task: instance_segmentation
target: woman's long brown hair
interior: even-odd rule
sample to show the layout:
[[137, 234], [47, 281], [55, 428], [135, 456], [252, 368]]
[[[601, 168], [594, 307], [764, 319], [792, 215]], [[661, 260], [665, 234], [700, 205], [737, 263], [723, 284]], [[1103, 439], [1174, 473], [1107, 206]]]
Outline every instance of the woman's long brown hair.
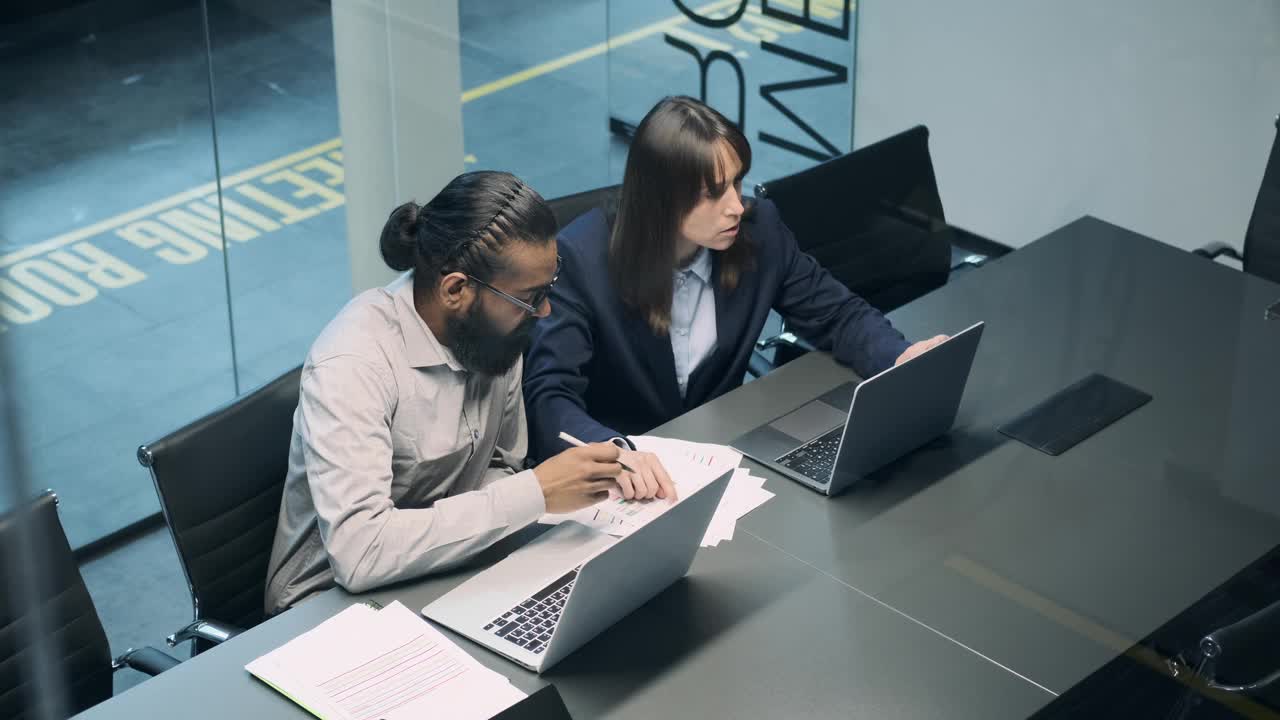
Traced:
[[[713, 108], [689, 97], [665, 97], [641, 121], [629, 150], [609, 252], [609, 270], [612, 282], [626, 304], [641, 313], [656, 334], [669, 332], [677, 240], [682, 222], [706, 191], [717, 197], [747, 174], [751, 165], [751, 147], [741, 130]], [[723, 290], [734, 290], [743, 274], [752, 267], [753, 253], [743, 223], [734, 245], [719, 254], [717, 281]], [[725, 177], [721, 148], [727, 145], [742, 164], [738, 177]]]

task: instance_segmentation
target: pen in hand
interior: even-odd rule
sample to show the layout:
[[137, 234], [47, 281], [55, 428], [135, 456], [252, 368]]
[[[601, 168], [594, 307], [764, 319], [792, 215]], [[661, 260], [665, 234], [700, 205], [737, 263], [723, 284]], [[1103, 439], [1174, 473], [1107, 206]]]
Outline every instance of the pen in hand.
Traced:
[[[588, 444], [565, 432], [559, 433], [559, 438], [572, 445], [578, 447], [584, 447]], [[625, 464], [618, 462], [623, 471], [630, 473], [635, 473], [634, 470]]]

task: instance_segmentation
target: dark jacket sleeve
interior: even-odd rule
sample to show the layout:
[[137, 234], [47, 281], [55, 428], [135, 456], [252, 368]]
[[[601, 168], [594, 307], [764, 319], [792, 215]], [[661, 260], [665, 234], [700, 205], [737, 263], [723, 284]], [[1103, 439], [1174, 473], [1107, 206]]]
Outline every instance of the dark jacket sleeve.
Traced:
[[546, 459], [570, 446], [557, 436], [563, 431], [585, 442], [601, 442], [623, 435], [595, 420], [586, 412], [585, 396], [589, 383], [587, 372], [593, 353], [593, 313], [582, 276], [583, 271], [570, 247], [561, 245], [565, 263], [560, 278], [551, 292], [552, 312], [536, 324], [525, 368], [524, 390], [528, 416], [532, 456], [537, 459]]
[[837, 360], [852, 367], [863, 378], [869, 377], [891, 366], [909, 344], [881, 313], [838, 281], [811, 256], [800, 250], [793, 235], [773, 206], [759, 208], [773, 217], [761, 224], [772, 246], [769, 254], [781, 269], [781, 281], [773, 306], [787, 322], [789, 330], [806, 339], [822, 350], [831, 351]]

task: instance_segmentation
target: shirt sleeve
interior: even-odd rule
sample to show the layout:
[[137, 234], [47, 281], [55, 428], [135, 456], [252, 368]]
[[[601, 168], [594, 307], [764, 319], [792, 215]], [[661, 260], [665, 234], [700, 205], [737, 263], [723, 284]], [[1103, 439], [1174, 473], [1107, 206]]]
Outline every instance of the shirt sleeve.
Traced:
[[570, 447], [558, 435], [563, 431], [587, 443], [608, 441], [624, 434], [595, 420], [587, 411], [585, 398], [589, 383], [586, 371], [594, 352], [592, 326], [594, 315], [586, 291], [580, 285], [574, 271], [575, 263], [567, 262], [560, 279], [551, 292], [552, 314], [536, 323], [529, 353], [524, 387], [533, 434], [533, 450], [536, 458], [545, 459]]
[[[309, 367], [303, 372], [298, 419], [309, 488], [318, 518], [319, 531], [338, 584], [355, 593], [455, 564], [532, 522], [546, 510], [541, 490], [532, 471], [515, 472], [511, 465], [478, 490], [439, 500], [429, 508], [400, 509], [391, 499], [392, 447], [391, 422], [397, 397], [395, 383], [388, 370], [355, 356], [338, 356]], [[510, 432], [510, 450], [520, 450], [522, 431], [517, 427]]]
[[837, 280], [811, 256], [800, 250], [793, 235], [778, 215], [774, 236], [780, 239], [783, 279], [773, 306], [787, 322], [790, 329], [822, 350], [831, 351], [837, 360], [852, 367], [863, 378], [869, 377], [891, 366], [909, 345], [902, 334], [894, 328], [883, 314]]

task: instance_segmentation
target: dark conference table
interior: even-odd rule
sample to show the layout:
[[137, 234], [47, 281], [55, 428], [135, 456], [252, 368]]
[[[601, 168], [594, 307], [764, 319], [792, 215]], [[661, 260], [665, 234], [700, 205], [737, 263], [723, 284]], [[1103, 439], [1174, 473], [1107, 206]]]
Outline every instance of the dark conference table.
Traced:
[[[830, 500], [748, 462], [776, 497], [739, 521], [734, 540], [699, 552], [689, 575], [540, 678], [458, 637], [461, 646], [527, 691], [553, 681], [575, 717], [647, 718], [658, 717], [1024, 717], [1046, 705], [1280, 543], [1280, 452], [1274, 446], [1280, 402], [1280, 322], [1263, 319], [1280, 288], [1093, 218], [1083, 218], [980, 269], [959, 274], [946, 286], [890, 315], [910, 338], [955, 332], [981, 319], [988, 323], [954, 430], [876, 473], [850, 492]], [[334, 589], [81, 715], [87, 718], [147, 717], [173, 713], [188, 717], [304, 717], [306, 713], [244, 672], [243, 665], [336, 613], [358, 598]], [[1056, 458], [999, 435], [995, 427], [1093, 371], [1109, 375], [1152, 394], [1153, 401]], [[825, 355], [815, 352], [657, 429], [655, 434], [721, 444], [854, 376]], [[419, 609], [522, 540], [504, 541], [468, 569], [360, 595]]]

